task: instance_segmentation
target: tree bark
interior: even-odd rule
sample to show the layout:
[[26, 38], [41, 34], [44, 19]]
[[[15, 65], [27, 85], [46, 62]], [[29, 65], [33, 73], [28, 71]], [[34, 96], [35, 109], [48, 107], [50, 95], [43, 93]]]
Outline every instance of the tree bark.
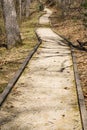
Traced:
[[20, 19], [21, 21], [22, 17], [22, 0], [19, 0], [19, 6], [20, 12], [19, 10], [20, 14], [19, 12]]
[[2, 7], [4, 20], [6, 32], [7, 38], [7, 45], [8, 49], [12, 48], [12, 47], [22, 43], [21, 40], [21, 38], [19, 28], [17, 21], [15, 8], [14, 1], [12, 0], [1, 0]]
[[27, 17], [28, 19], [30, 12], [29, 8], [31, 0], [30, 2], [30, 0], [26, 0], [26, 19]]

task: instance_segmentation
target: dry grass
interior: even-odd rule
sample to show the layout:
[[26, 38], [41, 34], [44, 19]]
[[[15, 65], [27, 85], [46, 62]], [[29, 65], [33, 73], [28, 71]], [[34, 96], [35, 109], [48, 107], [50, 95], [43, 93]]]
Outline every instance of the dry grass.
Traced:
[[[28, 54], [34, 47], [37, 43], [38, 42], [37, 39], [35, 32], [35, 28], [37, 27], [38, 23], [38, 19], [42, 12], [35, 11], [30, 17], [30, 18], [26, 20], [27, 19], [23, 20], [23, 21], [21, 25], [20, 26], [20, 30], [22, 38], [23, 44], [22, 46], [14, 47], [14, 48], [10, 50], [6, 50], [6, 48], [0, 48], [0, 92], [2, 92], [4, 88], [5, 88], [9, 81], [14, 75], [19, 68], [20, 66], [21, 65]], [[34, 11], [37, 7], [37, 3], [34, 2], [32, 6], [32, 9], [30, 10]], [[2, 35], [2, 37], [0, 35], [0, 39], [3, 43], [5, 40], [5, 35]], [[3, 25], [3, 21], [1, 21], [0, 24], [1, 27]], [[3, 37], [3, 39], [1, 38]], [[3, 27], [4, 29], [4, 26]]]

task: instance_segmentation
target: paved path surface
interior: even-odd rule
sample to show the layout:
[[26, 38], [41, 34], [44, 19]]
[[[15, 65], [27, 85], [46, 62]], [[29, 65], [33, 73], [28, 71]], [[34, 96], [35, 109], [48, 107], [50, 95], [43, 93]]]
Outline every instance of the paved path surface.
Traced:
[[46, 13], [46, 14], [41, 17], [40, 16], [39, 23], [39, 24], [43, 24], [41, 25], [45, 24], [45, 25], [50, 23], [49, 17], [51, 16], [52, 12], [52, 11], [46, 8], [43, 10], [48, 13]]
[[[70, 48], [66, 46], [63, 42], [63, 39], [61, 38], [56, 34], [49, 28], [38, 28], [36, 32], [43, 41], [43, 42], [36, 53], [35, 54], [22, 75], [4, 104], [3, 105], [0, 112], [0, 120], [1, 130], [82, 130], [80, 115], [77, 96], [73, 70], [71, 53]], [[48, 16], [50, 16], [49, 14], [50, 10], [46, 9], [45, 10], [47, 11], [47, 15], [41, 17], [40, 20], [40, 24], [43, 20], [42, 24], [48, 21], [49, 22]]]

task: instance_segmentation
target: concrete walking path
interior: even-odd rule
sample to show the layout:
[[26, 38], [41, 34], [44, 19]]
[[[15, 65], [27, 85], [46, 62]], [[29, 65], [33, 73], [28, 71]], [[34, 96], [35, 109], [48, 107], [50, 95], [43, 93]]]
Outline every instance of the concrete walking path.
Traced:
[[[49, 28], [41, 27], [43, 28], [38, 28], [36, 31], [38, 36], [42, 39], [42, 43], [36, 53], [35, 53], [27, 67], [17, 83], [3, 105], [0, 112], [0, 118], [1, 130], [82, 130], [82, 127], [80, 113], [78, 103], [76, 88], [73, 69], [71, 51], [69, 47], [63, 43], [63, 39], [59, 36], [56, 34]], [[49, 19], [48, 18], [52, 13], [48, 8], [44, 10], [48, 12], [40, 18], [40, 24], [45, 24], [49, 23]]]

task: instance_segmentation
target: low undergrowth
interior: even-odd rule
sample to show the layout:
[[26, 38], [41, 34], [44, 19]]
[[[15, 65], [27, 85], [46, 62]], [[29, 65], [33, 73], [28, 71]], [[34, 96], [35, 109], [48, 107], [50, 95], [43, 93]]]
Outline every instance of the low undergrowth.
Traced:
[[[15, 47], [10, 50], [5, 49], [7, 48], [1, 47], [0, 48], [0, 93], [3, 92], [4, 89], [7, 85], [9, 81], [14, 75], [19, 68], [20, 66], [21, 65], [28, 54], [34, 47], [37, 43], [38, 41], [35, 33], [35, 29], [38, 25], [38, 19], [43, 12], [38, 12], [38, 10], [35, 10], [37, 6], [37, 3], [34, 2], [32, 6], [32, 10], [30, 10], [35, 12], [33, 13], [32, 14], [28, 19], [24, 19], [20, 26], [20, 30], [23, 44], [22, 46]], [[5, 43], [5, 32], [3, 31], [2, 35], [0, 37], [1, 42], [4, 43]], [[0, 26], [0, 28], [3, 24], [3, 21], [1, 19]], [[2, 30], [4, 30], [4, 25], [3, 28]], [[3, 36], [3, 40], [2, 38]]]
[[86, 10], [87, 8], [87, 0], [85, 0], [86, 1], [82, 4], [82, 8], [83, 6]]

